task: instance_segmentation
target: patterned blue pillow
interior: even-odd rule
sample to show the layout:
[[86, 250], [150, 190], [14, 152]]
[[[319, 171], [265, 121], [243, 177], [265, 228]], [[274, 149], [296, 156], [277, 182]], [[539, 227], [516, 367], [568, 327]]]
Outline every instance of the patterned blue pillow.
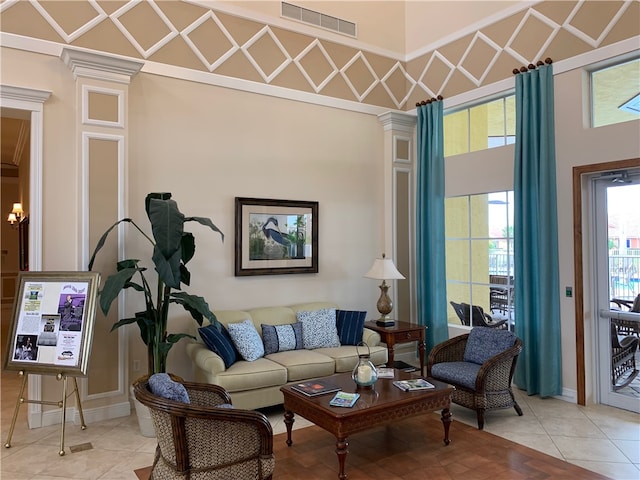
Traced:
[[467, 341], [463, 357], [464, 361], [478, 364], [482, 364], [492, 357], [508, 349], [514, 345], [516, 338], [514, 332], [487, 327], [475, 327], [470, 332]]
[[149, 385], [151, 392], [155, 395], [171, 400], [184, 403], [191, 403], [187, 392], [185, 388], [181, 383], [173, 381], [167, 373], [155, 373], [149, 379]]
[[336, 325], [340, 343], [343, 345], [358, 345], [361, 341], [362, 343], [364, 323], [366, 319], [366, 311], [354, 311], [336, 310]]
[[234, 345], [243, 359], [247, 361], [254, 361], [264, 356], [264, 344], [251, 320], [247, 319], [242, 322], [228, 324], [228, 330]]
[[278, 352], [285, 351], [303, 349], [302, 323], [297, 322], [293, 324], [279, 325], [275, 326], [262, 324], [262, 337], [265, 351], [265, 355]]
[[210, 350], [218, 354], [223, 360], [226, 368], [228, 368], [237, 361], [237, 352], [234, 346], [231, 337], [223, 325], [220, 331], [213, 325], [208, 326], [199, 328], [198, 331], [203, 341]]
[[326, 347], [340, 347], [340, 341], [337, 333], [336, 322], [336, 308], [330, 308], [328, 309], [322, 309], [314, 311], [303, 311], [297, 312], [297, 319], [302, 324], [303, 344], [305, 349], [312, 349]]

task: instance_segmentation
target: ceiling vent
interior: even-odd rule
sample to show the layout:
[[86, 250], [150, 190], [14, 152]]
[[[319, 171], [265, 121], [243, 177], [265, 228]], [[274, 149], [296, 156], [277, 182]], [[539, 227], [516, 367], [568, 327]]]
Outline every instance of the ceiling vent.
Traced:
[[356, 37], [356, 24], [352, 22], [332, 16], [327, 15], [308, 9], [284, 2], [282, 2], [282, 16], [323, 28], [354, 37]]

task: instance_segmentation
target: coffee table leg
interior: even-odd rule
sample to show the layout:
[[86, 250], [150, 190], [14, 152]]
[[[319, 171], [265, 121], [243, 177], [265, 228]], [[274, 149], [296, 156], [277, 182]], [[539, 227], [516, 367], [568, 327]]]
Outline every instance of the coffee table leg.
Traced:
[[287, 434], [287, 438], [286, 442], [288, 446], [292, 446], [292, 441], [291, 437], [292, 427], [295, 420], [294, 419], [294, 413], [291, 411], [285, 411], [284, 416], [284, 422], [286, 426]]
[[337, 438], [336, 447], [336, 452], [338, 456], [339, 466], [339, 474], [338, 478], [341, 480], [346, 480], [347, 476], [345, 473], [345, 464], [346, 458], [348, 451], [348, 443], [346, 438]]
[[449, 430], [452, 419], [451, 420], [452, 415], [449, 409], [447, 408], [446, 408], [442, 410], [442, 414], [441, 419], [443, 423], [445, 436], [444, 441], [445, 445], [449, 445], [450, 443], [449, 434]]

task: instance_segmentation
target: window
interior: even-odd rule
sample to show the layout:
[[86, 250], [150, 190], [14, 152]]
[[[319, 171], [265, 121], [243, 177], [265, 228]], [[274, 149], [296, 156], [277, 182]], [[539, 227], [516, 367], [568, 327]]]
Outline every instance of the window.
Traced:
[[640, 59], [635, 59], [630, 61], [601, 69], [591, 72], [591, 98], [592, 126], [597, 127], [619, 123], [640, 118]]
[[[446, 266], [447, 276], [447, 302], [464, 303], [481, 307], [485, 313], [491, 316], [493, 321], [507, 320], [508, 325], [512, 328], [514, 312], [513, 275], [514, 262], [513, 249], [513, 191], [499, 192], [447, 198], [445, 203]], [[450, 305], [448, 312], [448, 323], [461, 325], [465, 322]]]
[[505, 97], [462, 110], [444, 115], [444, 128], [445, 156], [454, 155], [487, 149], [505, 145], [515, 143], [515, 95]]

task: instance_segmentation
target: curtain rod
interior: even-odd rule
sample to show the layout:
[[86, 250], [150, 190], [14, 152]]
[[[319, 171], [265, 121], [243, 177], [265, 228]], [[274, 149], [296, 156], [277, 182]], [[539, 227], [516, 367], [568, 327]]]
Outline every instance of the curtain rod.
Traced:
[[415, 106], [418, 107], [423, 106], [437, 101], [441, 101], [445, 98], [441, 95], [438, 95], [437, 98], [432, 98], [427, 100], [423, 100], [419, 102], [416, 102]]
[[543, 62], [539, 60], [536, 64], [537, 65], [529, 64], [528, 67], [522, 66], [518, 69], [518, 68], [513, 69], [512, 74], [516, 75], [519, 73], [525, 73], [529, 70], [533, 70], [537, 67], [543, 66], [545, 64], [549, 65], [552, 63], [552, 59], [548, 57]]

